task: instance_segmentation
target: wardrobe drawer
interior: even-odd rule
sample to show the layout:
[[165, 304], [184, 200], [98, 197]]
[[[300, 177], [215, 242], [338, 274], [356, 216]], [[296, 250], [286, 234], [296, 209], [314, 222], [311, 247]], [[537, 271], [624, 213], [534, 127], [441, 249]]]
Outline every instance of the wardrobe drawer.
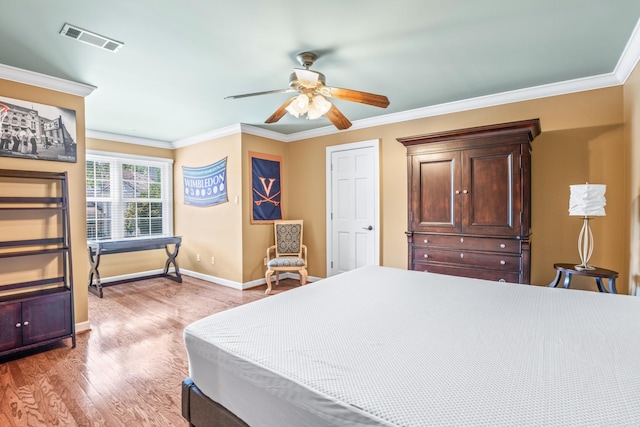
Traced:
[[487, 238], [471, 236], [462, 236], [419, 234], [415, 234], [413, 240], [414, 246], [429, 247], [434, 247], [450, 249], [461, 249], [483, 251], [514, 253], [520, 253], [521, 249], [521, 241], [516, 239]]
[[414, 254], [413, 258], [414, 262], [428, 262], [449, 263], [467, 266], [481, 267], [496, 270], [520, 270], [521, 258], [519, 255], [500, 254], [480, 252], [466, 251], [461, 250], [457, 251], [414, 247]]
[[501, 282], [520, 283], [520, 274], [516, 271], [503, 271], [487, 270], [442, 264], [420, 263], [415, 263], [414, 270], [440, 274], [474, 278]]

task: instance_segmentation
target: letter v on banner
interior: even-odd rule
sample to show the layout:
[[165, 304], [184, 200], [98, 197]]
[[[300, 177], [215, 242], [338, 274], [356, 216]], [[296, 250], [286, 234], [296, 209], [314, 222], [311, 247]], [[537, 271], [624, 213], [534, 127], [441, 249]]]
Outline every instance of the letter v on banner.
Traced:
[[272, 155], [253, 152], [249, 152], [250, 161], [252, 193], [251, 214], [251, 223], [270, 223], [276, 220], [282, 219], [282, 206], [281, 201], [282, 193], [281, 170], [282, 162], [281, 157]]

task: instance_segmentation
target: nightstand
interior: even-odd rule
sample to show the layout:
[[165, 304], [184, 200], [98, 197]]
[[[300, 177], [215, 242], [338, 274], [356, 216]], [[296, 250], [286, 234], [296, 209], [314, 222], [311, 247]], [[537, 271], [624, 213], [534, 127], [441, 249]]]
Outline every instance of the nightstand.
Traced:
[[[550, 287], [557, 287], [561, 280], [562, 274], [565, 273], [565, 278], [563, 284], [563, 288], [569, 288], [570, 286], [572, 276], [575, 275], [591, 277], [595, 278], [598, 289], [601, 292], [617, 293], [615, 286], [615, 280], [618, 276], [618, 272], [597, 267], [592, 270], [580, 270], [576, 269], [574, 264], [565, 264], [559, 263], [553, 265], [557, 272], [553, 281], [547, 285]], [[603, 284], [603, 278], [608, 279], [608, 291]]]

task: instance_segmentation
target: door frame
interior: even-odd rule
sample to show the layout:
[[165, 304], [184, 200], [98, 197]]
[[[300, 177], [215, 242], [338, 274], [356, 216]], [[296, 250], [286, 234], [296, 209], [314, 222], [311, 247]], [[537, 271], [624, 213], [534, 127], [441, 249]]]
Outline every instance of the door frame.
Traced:
[[326, 176], [326, 211], [325, 215], [326, 219], [326, 277], [329, 277], [332, 270], [331, 265], [333, 242], [332, 222], [331, 213], [333, 194], [331, 160], [333, 153], [341, 151], [346, 151], [367, 148], [373, 148], [373, 159], [374, 201], [373, 205], [374, 209], [374, 265], [380, 265], [380, 163], [380, 158], [379, 147], [380, 143], [378, 139], [372, 139], [358, 142], [335, 145], [326, 147], [325, 178]]

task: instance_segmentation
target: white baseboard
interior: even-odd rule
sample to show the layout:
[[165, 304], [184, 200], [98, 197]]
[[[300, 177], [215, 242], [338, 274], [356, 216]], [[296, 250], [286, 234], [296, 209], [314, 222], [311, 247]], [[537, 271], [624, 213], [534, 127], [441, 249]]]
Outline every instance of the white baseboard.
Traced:
[[185, 270], [181, 269], [181, 274], [191, 276], [199, 279], [218, 284], [228, 287], [240, 290], [244, 289], [242, 283], [233, 281], [226, 279], [221, 278], [189, 270]]
[[89, 331], [91, 330], [90, 323], [89, 321], [83, 321], [85, 322], [80, 322], [75, 324], [75, 329], [76, 333], [79, 333]]
[[[266, 283], [265, 278], [255, 280], [248, 282], [241, 283], [217, 277], [196, 272], [188, 270], [181, 270], [181, 274], [188, 275], [199, 279], [218, 284], [240, 290], [243, 290], [263, 285]], [[295, 273], [288, 273], [281, 273], [279, 278], [286, 279], [284, 278], [299, 279], [299, 275]], [[308, 283], [322, 279], [314, 276], [308, 276]], [[271, 277], [272, 284], [275, 280], [275, 277]]]

